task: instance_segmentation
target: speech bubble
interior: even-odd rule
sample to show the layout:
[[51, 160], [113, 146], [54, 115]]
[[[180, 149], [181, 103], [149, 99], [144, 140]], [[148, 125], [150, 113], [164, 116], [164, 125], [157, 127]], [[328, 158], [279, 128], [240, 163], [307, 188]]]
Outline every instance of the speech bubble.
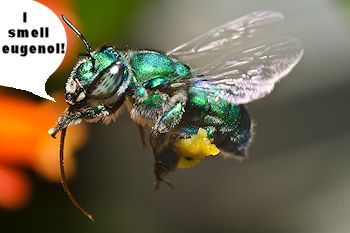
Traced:
[[0, 85], [27, 91], [44, 98], [54, 101], [56, 101], [46, 93], [45, 88], [46, 81], [49, 77], [61, 64], [66, 53], [67, 39], [65, 30], [59, 18], [48, 8], [40, 3], [30, 0], [7, 0], [2, 5], [0, 12], [0, 67]]

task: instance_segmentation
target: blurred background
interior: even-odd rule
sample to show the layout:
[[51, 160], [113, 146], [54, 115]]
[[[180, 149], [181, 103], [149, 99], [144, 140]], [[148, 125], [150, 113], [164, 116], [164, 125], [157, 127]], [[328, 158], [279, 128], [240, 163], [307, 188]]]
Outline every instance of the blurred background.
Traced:
[[252, 117], [257, 123], [255, 139], [250, 149], [250, 158], [243, 162], [213, 158], [205, 159], [200, 165], [188, 170], [179, 170], [169, 176], [176, 188], [174, 192], [163, 186], [159, 192], [153, 192], [153, 157], [150, 150], [144, 150], [140, 142], [137, 128], [125, 112], [115, 123], [108, 126], [99, 125], [83, 125], [70, 129], [67, 136], [66, 155], [71, 189], [84, 207], [93, 212], [96, 222], [91, 223], [73, 207], [60, 187], [58, 172], [58, 140], [51, 139], [46, 131], [55, 124], [57, 117], [65, 107], [63, 96], [64, 84], [80, 52], [85, 52], [82, 44], [67, 27], [68, 49], [64, 62], [47, 82], [46, 89], [50, 95], [54, 95], [58, 103], [50, 103], [25, 92], [0, 87], [0, 228], [2, 232], [105, 232], [173, 233], [177, 232], [264, 233], [346, 233], [350, 231], [350, 126], [348, 122], [350, 115], [349, 103], [350, 95], [350, 0], [249, 0], [245, 1], [231, 0], [144, 0], [56, 1], [38, 0], [60, 15], [64, 14], [73, 21], [84, 34], [94, 48], [104, 44], [111, 44], [120, 49], [144, 48], [167, 51], [199, 34], [227, 21], [257, 10], [268, 9], [280, 11], [286, 16], [281, 29], [284, 35], [298, 38], [304, 43], [305, 53], [301, 61], [286, 79], [281, 82], [269, 97], [248, 105]]

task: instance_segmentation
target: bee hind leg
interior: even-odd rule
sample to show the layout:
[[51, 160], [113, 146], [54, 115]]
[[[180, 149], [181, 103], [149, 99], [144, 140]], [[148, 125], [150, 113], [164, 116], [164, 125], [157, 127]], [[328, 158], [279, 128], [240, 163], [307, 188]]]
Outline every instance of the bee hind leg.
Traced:
[[141, 142], [144, 149], [148, 147], [148, 145], [145, 139], [145, 133], [144, 129], [141, 125], [137, 125], [139, 132]]
[[170, 134], [160, 134], [156, 135], [152, 134], [150, 136], [150, 144], [153, 150], [154, 156], [154, 173], [156, 179], [154, 185], [155, 190], [159, 190], [160, 183], [164, 183], [168, 185], [172, 190], [175, 187], [168, 181], [163, 178], [167, 174], [175, 169], [179, 159], [178, 155], [174, 151], [171, 145], [169, 142], [170, 138]]

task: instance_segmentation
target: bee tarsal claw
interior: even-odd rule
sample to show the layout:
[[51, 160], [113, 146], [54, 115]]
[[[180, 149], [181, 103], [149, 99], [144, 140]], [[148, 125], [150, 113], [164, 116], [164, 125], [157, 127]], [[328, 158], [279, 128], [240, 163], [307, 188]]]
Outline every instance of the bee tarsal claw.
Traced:
[[155, 182], [154, 183], [154, 190], [157, 191], [159, 190], [160, 184], [161, 183], [165, 183], [171, 190], [175, 190], [175, 189], [172, 183], [168, 181], [163, 179], [164, 178], [157, 178]]

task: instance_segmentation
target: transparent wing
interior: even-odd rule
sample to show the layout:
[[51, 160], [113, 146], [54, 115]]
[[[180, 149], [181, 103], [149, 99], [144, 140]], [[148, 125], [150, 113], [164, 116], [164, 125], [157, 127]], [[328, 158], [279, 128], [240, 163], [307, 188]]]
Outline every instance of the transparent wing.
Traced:
[[284, 38], [262, 39], [265, 38], [271, 38], [271, 34], [267, 29], [268, 26], [283, 19], [283, 14], [273, 11], [257, 11], [213, 29], [174, 49], [166, 54], [173, 56], [192, 67], [196, 77], [186, 81], [181, 81], [173, 86], [178, 87], [182, 85], [191, 85], [192, 87], [202, 91], [206, 91], [208, 95], [223, 99], [235, 104], [244, 104], [263, 97], [272, 91], [276, 82], [288, 74], [291, 70], [299, 61], [303, 53], [302, 45], [299, 40], [292, 38]]
[[257, 11], [217, 27], [170, 51], [166, 54], [174, 56], [185, 63], [195, 67], [200, 67], [206, 63], [202, 58], [209, 58], [207, 57], [215, 58], [226, 51], [232, 51], [241, 46], [248, 43], [266, 30], [259, 30], [271, 24], [282, 20], [283, 16], [281, 13], [273, 11]]
[[298, 62], [303, 54], [303, 50], [301, 42], [297, 39], [291, 38], [274, 38], [254, 43], [238, 50], [230, 51], [198, 70], [198, 76], [186, 81], [188, 86], [189, 85], [196, 89], [207, 92], [210, 96], [228, 101], [235, 104], [244, 104], [263, 97], [271, 92], [274, 87], [275, 83], [288, 74]]

